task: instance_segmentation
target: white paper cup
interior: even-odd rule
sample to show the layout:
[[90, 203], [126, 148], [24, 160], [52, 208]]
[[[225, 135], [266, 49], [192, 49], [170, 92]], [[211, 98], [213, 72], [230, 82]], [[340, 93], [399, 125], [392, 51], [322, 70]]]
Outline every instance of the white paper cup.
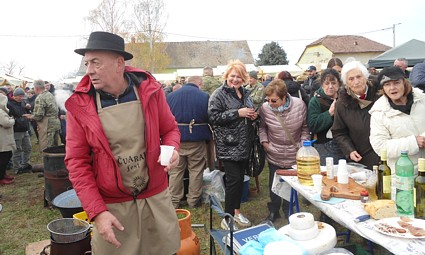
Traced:
[[317, 192], [320, 193], [321, 193], [322, 187], [322, 180], [323, 176], [320, 174], [314, 174], [312, 175], [311, 175], [313, 182], [314, 187]]
[[169, 165], [170, 160], [173, 154], [174, 148], [174, 146], [162, 145], [160, 145], [161, 151], [160, 157], [160, 161], [161, 165], [165, 166]]

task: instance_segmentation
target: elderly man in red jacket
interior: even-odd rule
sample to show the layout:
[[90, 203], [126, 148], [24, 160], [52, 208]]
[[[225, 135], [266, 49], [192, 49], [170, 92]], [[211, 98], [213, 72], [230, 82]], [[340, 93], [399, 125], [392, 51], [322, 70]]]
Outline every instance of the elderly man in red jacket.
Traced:
[[[65, 164], [68, 170], [70, 179], [89, 218], [94, 221], [94, 233], [92, 243], [93, 254], [175, 254], [180, 246], [180, 235], [177, 217], [171, 201], [168, 188], [167, 171], [177, 166], [179, 159], [179, 150], [180, 133], [175, 120], [168, 106], [161, 85], [147, 71], [125, 66], [125, 61], [131, 59], [132, 55], [124, 50], [124, 39], [116, 35], [105, 32], [94, 32], [90, 35], [86, 48], [76, 49], [75, 52], [84, 56], [84, 61], [87, 68], [86, 74], [76, 88], [74, 94], [65, 102], [68, 111]], [[161, 144], [175, 146], [169, 165], [161, 166], [159, 162]]]

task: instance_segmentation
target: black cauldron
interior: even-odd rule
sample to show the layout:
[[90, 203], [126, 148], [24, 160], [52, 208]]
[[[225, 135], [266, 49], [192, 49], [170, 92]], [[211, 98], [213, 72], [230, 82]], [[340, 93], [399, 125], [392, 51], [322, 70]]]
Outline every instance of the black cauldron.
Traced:
[[[74, 242], [70, 243], [58, 243], [52, 240], [51, 239], [51, 244], [47, 245], [40, 254], [41, 255], [86, 255], [91, 254], [91, 238], [90, 231], [85, 238], [79, 241]], [[49, 250], [51, 252], [46, 252]]]

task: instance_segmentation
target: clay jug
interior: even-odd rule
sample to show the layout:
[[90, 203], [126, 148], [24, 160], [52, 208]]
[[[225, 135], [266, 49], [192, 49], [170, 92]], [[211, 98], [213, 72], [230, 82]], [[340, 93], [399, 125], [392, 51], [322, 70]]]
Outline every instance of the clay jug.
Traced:
[[190, 211], [183, 209], [176, 209], [176, 211], [178, 218], [179, 223], [180, 231], [181, 246], [177, 253], [177, 255], [199, 255], [200, 253], [200, 242], [198, 238], [194, 232], [193, 232], [191, 224], [191, 215]]

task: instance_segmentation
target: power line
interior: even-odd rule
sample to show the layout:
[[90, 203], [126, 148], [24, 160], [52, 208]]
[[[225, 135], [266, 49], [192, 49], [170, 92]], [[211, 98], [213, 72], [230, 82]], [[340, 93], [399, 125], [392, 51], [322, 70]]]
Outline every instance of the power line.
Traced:
[[[88, 37], [88, 35], [45, 35], [13, 34], [0, 34], [0, 37], [5, 37], [28, 38], [75, 38]], [[229, 41], [242, 40], [240, 39], [234, 39], [213, 37], [209, 37], [192, 35], [175, 33], [162, 31], [153, 31], [159, 33], [166, 35], [170, 35], [177, 36], [207, 40], [216, 41]], [[265, 42], [274, 41], [287, 42], [308, 41], [316, 40], [319, 38], [307, 38], [285, 39], [278, 39], [242, 39], [244, 40], [254, 42]], [[358, 35], [366, 34], [383, 31], [393, 29], [392, 27], [385, 28], [374, 30], [364, 32], [354, 33]], [[134, 34], [146, 32], [148, 31], [135, 31], [133, 32], [129, 32], [130, 34]]]
[[9, 37], [26, 38], [62, 38], [79, 37], [83, 37], [87, 35], [25, 35], [13, 34], [9, 34], [1, 35], [0, 33], [0, 37]]

